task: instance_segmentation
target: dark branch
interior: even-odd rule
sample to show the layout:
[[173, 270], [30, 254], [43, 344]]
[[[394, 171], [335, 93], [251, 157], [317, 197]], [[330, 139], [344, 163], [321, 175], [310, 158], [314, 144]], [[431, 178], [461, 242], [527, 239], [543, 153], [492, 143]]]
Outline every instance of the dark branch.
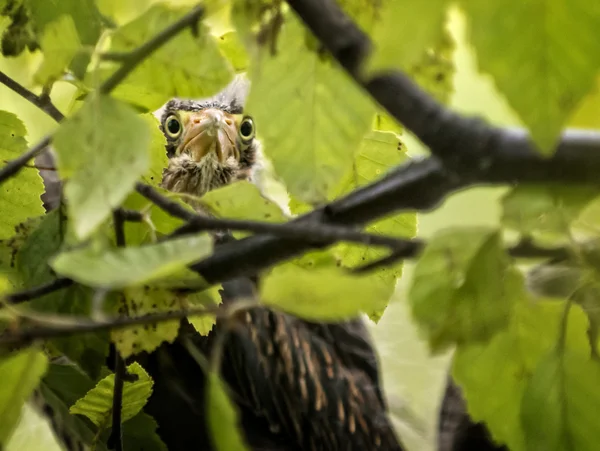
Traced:
[[37, 107], [57, 122], [61, 122], [64, 118], [64, 116], [51, 101], [47, 94], [43, 94], [39, 96], [30, 91], [9, 77], [4, 73], [0, 71], [0, 82]]
[[163, 196], [151, 186], [139, 182], [135, 184], [135, 188], [138, 193], [146, 198], [163, 210], [172, 216], [186, 221], [190, 221], [195, 219], [197, 215], [192, 211], [188, 209], [176, 202], [171, 200], [164, 196]]
[[121, 217], [123, 221], [132, 222], [141, 222], [144, 220], [144, 216], [141, 212], [134, 210], [124, 209], [122, 208], [118, 210]]
[[[180, 19], [160, 32], [136, 49], [130, 52], [130, 58], [126, 61], [98, 88], [98, 92], [102, 94], [109, 94], [140, 64], [155, 51], [166, 43], [180, 32], [189, 27], [195, 27], [204, 12], [203, 7], [199, 5], [194, 8]], [[11, 161], [4, 167], [0, 171], [0, 185], [10, 177], [16, 175], [24, 166], [30, 160], [38, 155], [50, 144], [52, 137], [49, 135], [45, 137], [32, 148], [17, 158]]]
[[12, 304], [16, 304], [29, 301], [68, 287], [74, 283], [71, 279], [63, 278], [59, 278], [45, 284], [29, 289], [9, 294], [4, 296], [5, 301]]

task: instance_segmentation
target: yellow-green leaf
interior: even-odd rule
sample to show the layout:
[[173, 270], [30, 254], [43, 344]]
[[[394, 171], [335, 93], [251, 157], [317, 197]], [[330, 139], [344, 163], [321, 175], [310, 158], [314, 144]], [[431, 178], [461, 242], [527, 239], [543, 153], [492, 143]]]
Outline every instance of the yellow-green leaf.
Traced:
[[[70, 408], [70, 413], [83, 415], [89, 418], [97, 427], [104, 428], [110, 425], [110, 420], [112, 416], [112, 403], [114, 387], [115, 374], [110, 374], [99, 381], [97, 385], [89, 391]], [[138, 414], [146, 403], [152, 392], [153, 382], [151, 378], [143, 368], [136, 362], [127, 367], [127, 372], [135, 377], [136, 381], [130, 381], [126, 379], [123, 386], [121, 422], [124, 422]]]
[[237, 33], [233, 31], [221, 35], [218, 39], [218, 44], [221, 51], [232, 65], [236, 72], [241, 72], [247, 70], [249, 66], [249, 59], [245, 49]]
[[600, 23], [600, 3], [583, 0], [509, 0], [490, 2], [478, 0], [462, 0], [461, 4], [469, 17], [469, 31], [481, 70], [492, 75], [500, 90], [531, 132], [533, 139], [543, 153], [551, 153], [562, 128], [581, 100], [593, 86], [600, 64], [599, 59], [589, 57], [600, 52], [600, 40], [596, 39]]
[[206, 407], [208, 414], [208, 421], [210, 429], [212, 443], [217, 451], [245, 451], [248, 449], [243, 440], [240, 431], [240, 422], [238, 413], [225, 391], [225, 387], [217, 373], [210, 372], [207, 379], [208, 389], [207, 403]]
[[[187, 305], [195, 307], [200, 305], [212, 307], [217, 306], [222, 302], [220, 291], [222, 287], [220, 285], [216, 285], [200, 292], [188, 294], [183, 296], [183, 300]], [[188, 321], [195, 329], [199, 334], [204, 336], [208, 335], [216, 324], [216, 315], [210, 314], [187, 317]]]
[[0, 399], [0, 447], [6, 444], [18, 423], [23, 405], [38, 385], [48, 366], [48, 359], [42, 351], [34, 348], [30, 348], [0, 359]]
[[92, 97], [77, 113], [60, 127], [54, 138], [57, 164], [61, 177], [68, 178], [64, 188], [69, 216], [78, 239], [85, 239], [110, 215], [112, 210], [123, 202], [140, 176], [146, 172], [149, 166], [149, 131], [148, 124], [140, 118], [127, 106], [106, 96]]
[[368, 129], [375, 110], [373, 102], [338, 66], [327, 57], [308, 47], [306, 36], [308, 32], [299, 22], [295, 15], [289, 14], [278, 39], [279, 51], [274, 57], [266, 47], [257, 60], [252, 62], [252, 86], [246, 110], [255, 118], [258, 135], [263, 142], [266, 155], [271, 159], [276, 173], [284, 182], [292, 195], [307, 203], [323, 203], [352, 164], [352, 158], [360, 143], [360, 139]]
[[[40, 197], [44, 190], [41, 178], [36, 170], [24, 167], [17, 175], [2, 183], [0, 194], [0, 209], [2, 213], [0, 221], [0, 238], [8, 238], [14, 235], [16, 226], [31, 217], [42, 215], [44, 211]], [[4, 111], [0, 111], [0, 160], [6, 161], [14, 159], [27, 150], [26, 131], [25, 126], [14, 114]]]
[[186, 266], [207, 256], [212, 252], [212, 239], [207, 235], [192, 235], [150, 245], [112, 249], [96, 250], [91, 247], [87, 247], [61, 253], [51, 261], [52, 268], [58, 273], [90, 286], [117, 289], [138, 285], [143, 285], [152, 281], [160, 281], [167, 282], [166, 278], [171, 278], [182, 273], [188, 277], [192, 277], [186, 270]]

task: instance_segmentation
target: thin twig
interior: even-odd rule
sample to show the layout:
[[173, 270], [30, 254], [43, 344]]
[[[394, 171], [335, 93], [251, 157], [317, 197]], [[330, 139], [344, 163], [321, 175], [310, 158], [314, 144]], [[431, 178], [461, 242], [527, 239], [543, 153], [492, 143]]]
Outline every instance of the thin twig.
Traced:
[[24, 153], [7, 164], [0, 170], [0, 185], [9, 178], [15, 175], [32, 159], [39, 155], [51, 142], [51, 136], [49, 135], [40, 140], [38, 143]]
[[8, 294], [3, 297], [5, 301], [11, 304], [16, 304], [29, 301], [68, 287], [74, 283], [71, 279], [65, 278], [59, 278], [52, 281], [36, 287]]
[[135, 188], [138, 193], [172, 216], [187, 221], [192, 221], [199, 215], [188, 209], [176, 202], [169, 199], [161, 194], [151, 186], [137, 181]]
[[142, 222], [144, 219], [144, 214], [139, 211], [127, 209], [120, 208], [119, 211], [121, 216], [124, 221], [131, 222]]
[[0, 70], [0, 82], [40, 109], [57, 122], [61, 122], [64, 118], [64, 116], [50, 100], [49, 96], [45, 95], [39, 96], [30, 91], [2, 72]]

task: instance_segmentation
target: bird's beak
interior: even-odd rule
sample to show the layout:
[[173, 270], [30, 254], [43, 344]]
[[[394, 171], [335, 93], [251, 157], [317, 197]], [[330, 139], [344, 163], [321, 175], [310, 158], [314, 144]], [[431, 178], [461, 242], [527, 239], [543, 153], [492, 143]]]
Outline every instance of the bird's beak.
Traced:
[[181, 145], [182, 152], [188, 153], [194, 161], [200, 162], [202, 158], [211, 152], [214, 152], [221, 163], [225, 163], [231, 156], [239, 160], [239, 152], [236, 145], [237, 130], [235, 121], [232, 115], [218, 109], [212, 108], [208, 108], [197, 112], [194, 112], [189, 115]]

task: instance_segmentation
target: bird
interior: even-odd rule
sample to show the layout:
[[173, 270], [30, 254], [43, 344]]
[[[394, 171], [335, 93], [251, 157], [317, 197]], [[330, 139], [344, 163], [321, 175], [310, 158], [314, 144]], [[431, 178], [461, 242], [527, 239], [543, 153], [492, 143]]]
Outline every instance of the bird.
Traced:
[[[381, 384], [378, 358], [363, 319], [357, 318], [335, 323], [310, 321], [264, 306], [256, 306], [237, 313], [235, 320], [219, 318], [208, 336], [200, 336], [186, 320], [182, 320], [178, 338], [172, 343], [164, 343], [152, 353], [145, 353], [139, 360], [155, 381], [153, 392], [144, 410], [158, 421], [158, 433], [170, 451], [194, 449], [213, 450], [206, 417], [206, 375], [187, 347], [190, 343], [207, 358], [211, 357], [219, 334], [227, 332], [223, 343], [220, 374], [240, 415], [240, 429], [247, 444], [253, 450], [368, 450], [404, 451], [390, 420]], [[251, 81], [239, 75], [216, 96], [201, 100], [172, 99], [157, 113], [164, 136], [168, 165], [164, 170], [161, 186], [168, 190], [200, 197], [212, 190], [244, 179], [260, 185], [261, 171], [266, 165], [255, 122], [243, 109]], [[256, 298], [258, 277], [242, 277], [224, 282], [221, 289], [222, 305], [227, 307], [240, 299]], [[216, 246], [234, 239], [228, 233], [215, 237]]]

